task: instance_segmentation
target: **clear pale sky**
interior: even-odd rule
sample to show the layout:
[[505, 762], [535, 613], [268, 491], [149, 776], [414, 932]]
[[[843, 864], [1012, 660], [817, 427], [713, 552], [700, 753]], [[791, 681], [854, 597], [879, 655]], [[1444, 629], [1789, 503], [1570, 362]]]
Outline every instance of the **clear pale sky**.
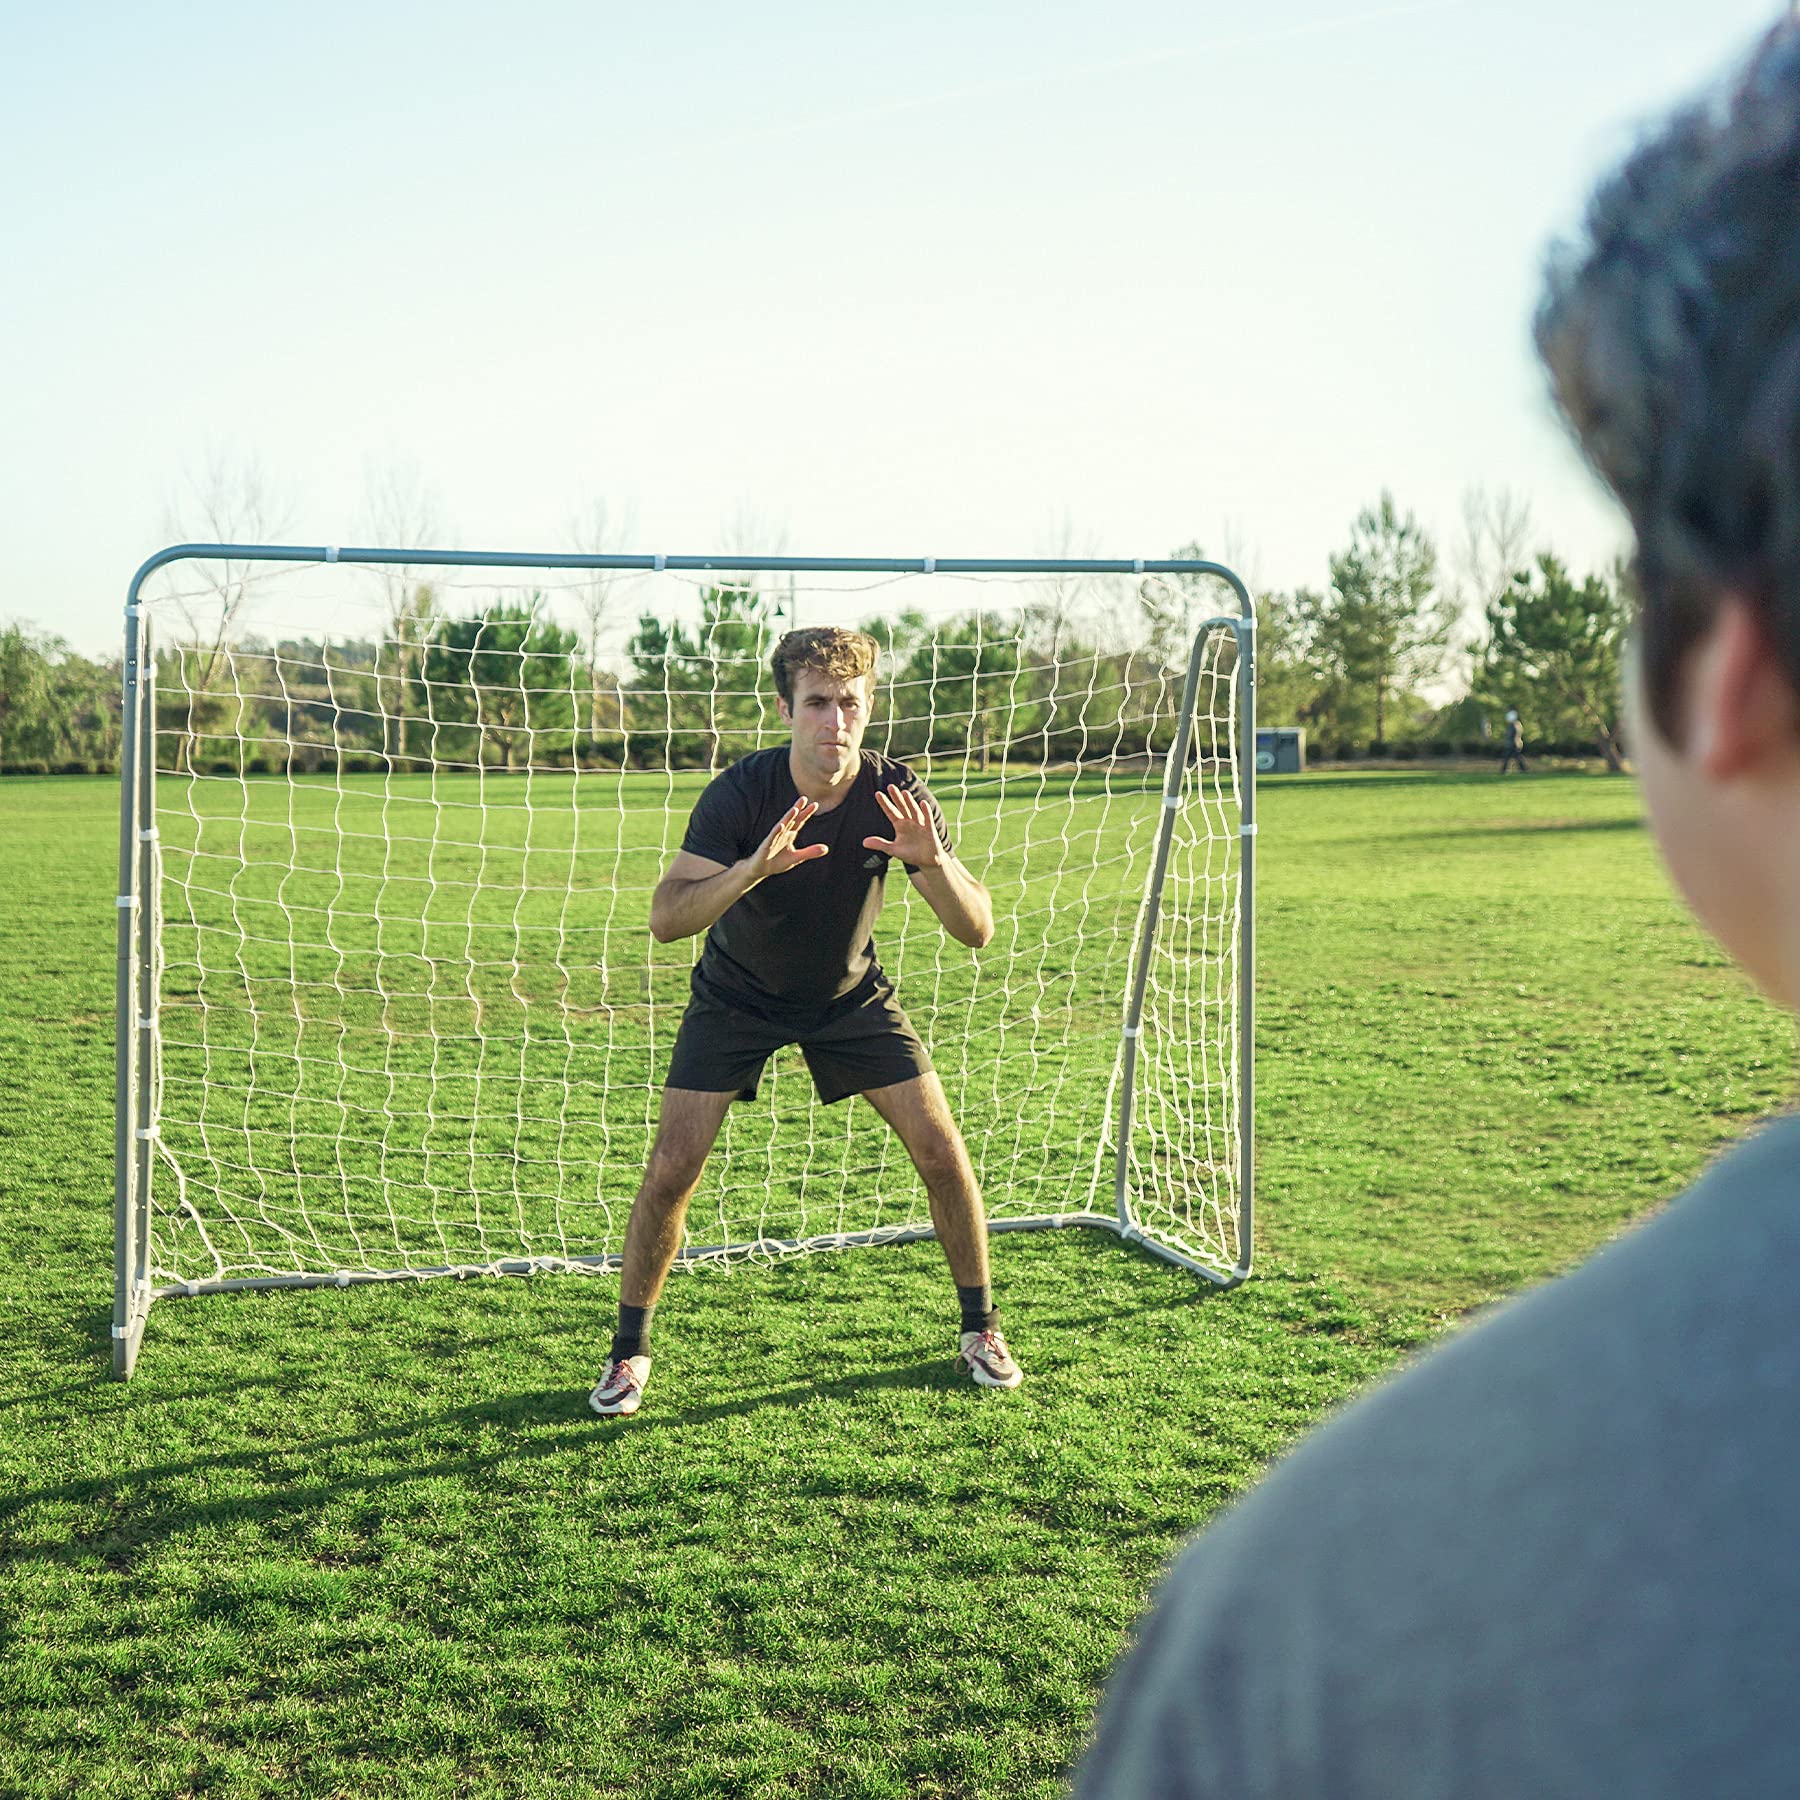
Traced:
[[544, 4], [70, 4], [0, 11], [6, 397], [0, 420], [2, 616], [27, 618], [93, 653], [114, 648], [124, 586], [209, 454], [255, 455], [286, 503], [290, 542], [363, 542], [370, 468], [412, 466], [465, 548], [568, 548], [571, 518], [597, 498], [636, 522], [627, 549], [896, 555], [1159, 554], [1192, 537], [1272, 585], [1319, 584], [1356, 511], [1387, 486], [1451, 547], [1465, 487], [1509, 487], [1529, 498], [1539, 535], [1580, 567], [1609, 557], [1622, 533], [1553, 424], [1527, 338], [1542, 252], [1640, 123], [1732, 59], [1776, 10], [1747, 0], [1263, 0], [1037, 0], [1036, 5]]

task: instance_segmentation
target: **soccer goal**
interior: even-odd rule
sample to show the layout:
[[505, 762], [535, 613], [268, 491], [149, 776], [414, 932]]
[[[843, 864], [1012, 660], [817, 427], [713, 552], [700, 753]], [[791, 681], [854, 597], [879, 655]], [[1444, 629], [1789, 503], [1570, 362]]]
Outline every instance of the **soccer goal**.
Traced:
[[[176, 545], [151, 558], [132, 580], [126, 615], [118, 941], [115, 1374], [129, 1376], [154, 1301], [235, 1290], [481, 1275], [615, 1271], [700, 939], [659, 946], [647, 930], [649, 900], [707, 780], [742, 755], [786, 740], [767, 666], [774, 640], [796, 624], [865, 628], [884, 649], [867, 746], [909, 761], [943, 804], [959, 855], [993, 893], [997, 936], [982, 953], [956, 946], [897, 874], [876, 935], [880, 958], [935, 1060], [975, 1162], [994, 1231], [1104, 1227], [1222, 1287], [1243, 1280], [1251, 1263], [1255, 613], [1238, 576], [1208, 561], [832, 559], [525, 554], [331, 547]], [[821, 1108], [796, 1052], [773, 1060], [756, 1101], [734, 1107], [689, 1215], [683, 1266], [713, 1266], [932, 1236], [922, 1184], [864, 1101]]]

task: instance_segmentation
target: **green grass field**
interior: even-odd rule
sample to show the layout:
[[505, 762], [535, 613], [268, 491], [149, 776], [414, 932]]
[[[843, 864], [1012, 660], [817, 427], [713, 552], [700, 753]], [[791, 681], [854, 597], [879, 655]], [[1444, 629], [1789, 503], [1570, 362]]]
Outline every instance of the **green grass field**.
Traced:
[[109, 1381], [115, 789], [100, 779], [0, 785], [0, 912], [9, 959], [0, 1018], [0, 1795], [1053, 1795], [1082, 1744], [1099, 1687], [1171, 1550], [1319, 1416], [1467, 1311], [1568, 1266], [1687, 1181], [1716, 1147], [1792, 1091], [1794, 1036], [1687, 922], [1656, 866], [1632, 787], [1600, 776], [1416, 772], [1310, 776], [1263, 785], [1259, 847], [1259, 1277], [1224, 1296], [1104, 1235], [1064, 1233], [999, 1240], [996, 1285], [1029, 1381], [1016, 1395], [981, 1395], [952, 1377], [953, 1308], [934, 1245], [867, 1251], [677, 1280], [659, 1313], [655, 1383], [638, 1418], [601, 1425], [585, 1411], [615, 1292], [611, 1280], [564, 1276], [216, 1297], [158, 1305], [134, 1382]]

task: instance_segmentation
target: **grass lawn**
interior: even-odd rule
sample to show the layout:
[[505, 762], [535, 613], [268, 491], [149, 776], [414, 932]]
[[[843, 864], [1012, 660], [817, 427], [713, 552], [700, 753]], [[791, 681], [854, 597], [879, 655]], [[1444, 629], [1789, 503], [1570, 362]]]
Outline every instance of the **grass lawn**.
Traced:
[[1260, 791], [1257, 1279], [1225, 1296], [1100, 1234], [1000, 1239], [996, 1283], [1028, 1380], [1016, 1395], [981, 1395], [952, 1377], [954, 1306], [931, 1244], [678, 1279], [659, 1312], [656, 1375], [642, 1415], [603, 1425], [585, 1411], [615, 1292], [611, 1280], [552, 1277], [217, 1297], [159, 1304], [132, 1384], [109, 1381], [115, 788], [103, 779], [0, 784], [0, 912], [9, 953], [0, 1024], [0, 1795], [1053, 1795], [1082, 1744], [1098, 1689], [1168, 1554], [1313, 1420], [1462, 1314], [1574, 1262], [1691, 1177], [1717, 1146], [1792, 1092], [1794, 1036], [1686, 921], [1656, 866], [1632, 787], [1598, 775], [1415, 772], [1271, 779]]

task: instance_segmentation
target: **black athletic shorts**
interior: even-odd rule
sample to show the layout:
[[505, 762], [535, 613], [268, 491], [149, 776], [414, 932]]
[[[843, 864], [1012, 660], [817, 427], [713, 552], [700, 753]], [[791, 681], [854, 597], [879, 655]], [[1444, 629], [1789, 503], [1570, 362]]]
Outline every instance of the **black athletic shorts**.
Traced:
[[738, 1100], [754, 1100], [767, 1057], [789, 1044], [799, 1044], [821, 1102], [829, 1105], [866, 1091], [930, 1074], [934, 1065], [885, 978], [870, 979], [850, 994], [817, 1007], [781, 1008], [779, 1016], [706, 980], [696, 967], [692, 982], [692, 995], [677, 1036], [665, 1085], [673, 1088], [732, 1093]]

